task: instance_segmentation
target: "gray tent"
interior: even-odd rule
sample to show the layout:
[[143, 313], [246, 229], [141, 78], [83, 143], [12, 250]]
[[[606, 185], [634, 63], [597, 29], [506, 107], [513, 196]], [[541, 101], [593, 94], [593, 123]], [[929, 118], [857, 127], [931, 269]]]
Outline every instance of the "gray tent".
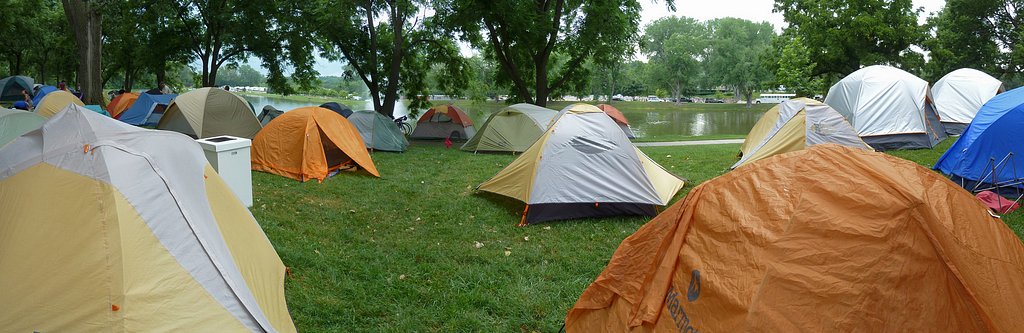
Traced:
[[263, 107], [261, 113], [257, 116], [262, 126], [265, 126], [271, 121], [279, 116], [285, 112], [275, 108], [271, 105], [267, 105]]
[[595, 106], [584, 104], [574, 104], [563, 109], [540, 139], [503, 170], [479, 186], [479, 190], [511, 197], [527, 204], [521, 224], [526, 224], [553, 220], [622, 215], [657, 215], [656, 206], [666, 205], [683, 186], [685, 181], [667, 171], [634, 146], [613, 120]]
[[494, 151], [521, 152], [527, 150], [548, 129], [558, 111], [526, 103], [519, 103], [504, 108], [492, 114], [484, 123], [478, 133], [463, 145], [461, 149], [467, 151]]
[[407, 149], [409, 143], [399, 129], [395, 122], [387, 117], [373, 110], [362, 110], [353, 112], [348, 119], [358, 130], [365, 144], [368, 149], [388, 151], [403, 152]]

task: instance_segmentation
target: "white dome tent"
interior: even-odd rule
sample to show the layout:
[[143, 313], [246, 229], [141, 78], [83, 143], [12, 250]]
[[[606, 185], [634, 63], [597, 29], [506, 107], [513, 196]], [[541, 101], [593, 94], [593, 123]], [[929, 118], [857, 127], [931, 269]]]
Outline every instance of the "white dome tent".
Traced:
[[878, 65], [863, 68], [852, 73], [831, 87], [825, 101], [848, 120], [865, 142], [877, 150], [931, 148], [946, 138], [946, 134], [930, 101], [928, 83], [914, 75], [893, 67]]
[[1004, 91], [1003, 82], [985, 73], [971, 68], [962, 68], [947, 74], [937, 81], [932, 89], [932, 94], [939, 117], [947, 133], [953, 135], [961, 134], [974, 117], [980, 108], [991, 98]]

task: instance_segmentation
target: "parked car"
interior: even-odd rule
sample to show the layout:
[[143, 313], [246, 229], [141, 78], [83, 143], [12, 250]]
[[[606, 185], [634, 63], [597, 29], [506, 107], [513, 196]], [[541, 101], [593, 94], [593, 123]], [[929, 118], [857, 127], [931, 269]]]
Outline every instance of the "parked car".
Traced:
[[656, 96], [652, 95], [650, 96], [648, 96], [647, 99], [648, 102], [663, 102], [663, 100]]
[[725, 103], [725, 101], [721, 99], [713, 98], [709, 98], [705, 100], [705, 103]]

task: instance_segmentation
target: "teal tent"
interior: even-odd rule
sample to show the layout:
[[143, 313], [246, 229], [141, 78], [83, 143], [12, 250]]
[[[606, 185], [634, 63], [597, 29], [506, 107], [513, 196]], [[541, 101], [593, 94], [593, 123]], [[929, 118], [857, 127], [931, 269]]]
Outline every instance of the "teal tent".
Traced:
[[6, 78], [0, 79], [0, 101], [19, 101], [24, 100], [22, 93], [23, 90], [27, 91], [31, 96], [33, 90], [34, 82], [32, 78], [25, 76], [12, 76]]
[[104, 116], [110, 117], [110, 115], [108, 111], [102, 109], [100, 105], [85, 105], [84, 107], [89, 110], [93, 111], [99, 114], [106, 115]]
[[35, 113], [26, 111], [12, 110], [0, 108], [0, 147], [4, 146], [18, 137], [26, 133], [39, 128], [47, 119]]
[[370, 110], [355, 111], [348, 117], [348, 121], [352, 123], [357, 129], [362, 137], [367, 148], [375, 150], [402, 152], [406, 150], [409, 144], [393, 120], [377, 112]]

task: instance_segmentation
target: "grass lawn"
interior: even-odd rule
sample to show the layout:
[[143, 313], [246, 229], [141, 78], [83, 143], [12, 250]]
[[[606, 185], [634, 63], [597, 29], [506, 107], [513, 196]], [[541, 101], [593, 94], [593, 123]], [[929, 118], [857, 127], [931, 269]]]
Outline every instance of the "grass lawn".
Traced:
[[[508, 332], [556, 332], [562, 324], [565, 314], [588, 284], [599, 274], [620, 242], [649, 220], [645, 218], [615, 218], [557, 222], [517, 228], [523, 204], [503, 197], [473, 193], [475, 188], [515, 158], [509, 154], [473, 154], [432, 144], [413, 144], [405, 154], [377, 152], [372, 156], [383, 177], [378, 179], [360, 173], [339, 175], [322, 183], [303, 183], [264, 173], [254, 172], [255, 203], [252, 210], [292, 273], [285, 285], [290, 310], [300, 332], [456, 332], [479, 331]], [[646, 153], [667, 169], [691, 181], [675, 200], [682, 198], [694, 185], [724, 173], [735, 160], [738, 145], [642, 148]], [[940, 149], [892, 153], [930, 166], [950, 141]], [[1018, 235], [1024, 233], [1019, 212], [1006, 218]]]

